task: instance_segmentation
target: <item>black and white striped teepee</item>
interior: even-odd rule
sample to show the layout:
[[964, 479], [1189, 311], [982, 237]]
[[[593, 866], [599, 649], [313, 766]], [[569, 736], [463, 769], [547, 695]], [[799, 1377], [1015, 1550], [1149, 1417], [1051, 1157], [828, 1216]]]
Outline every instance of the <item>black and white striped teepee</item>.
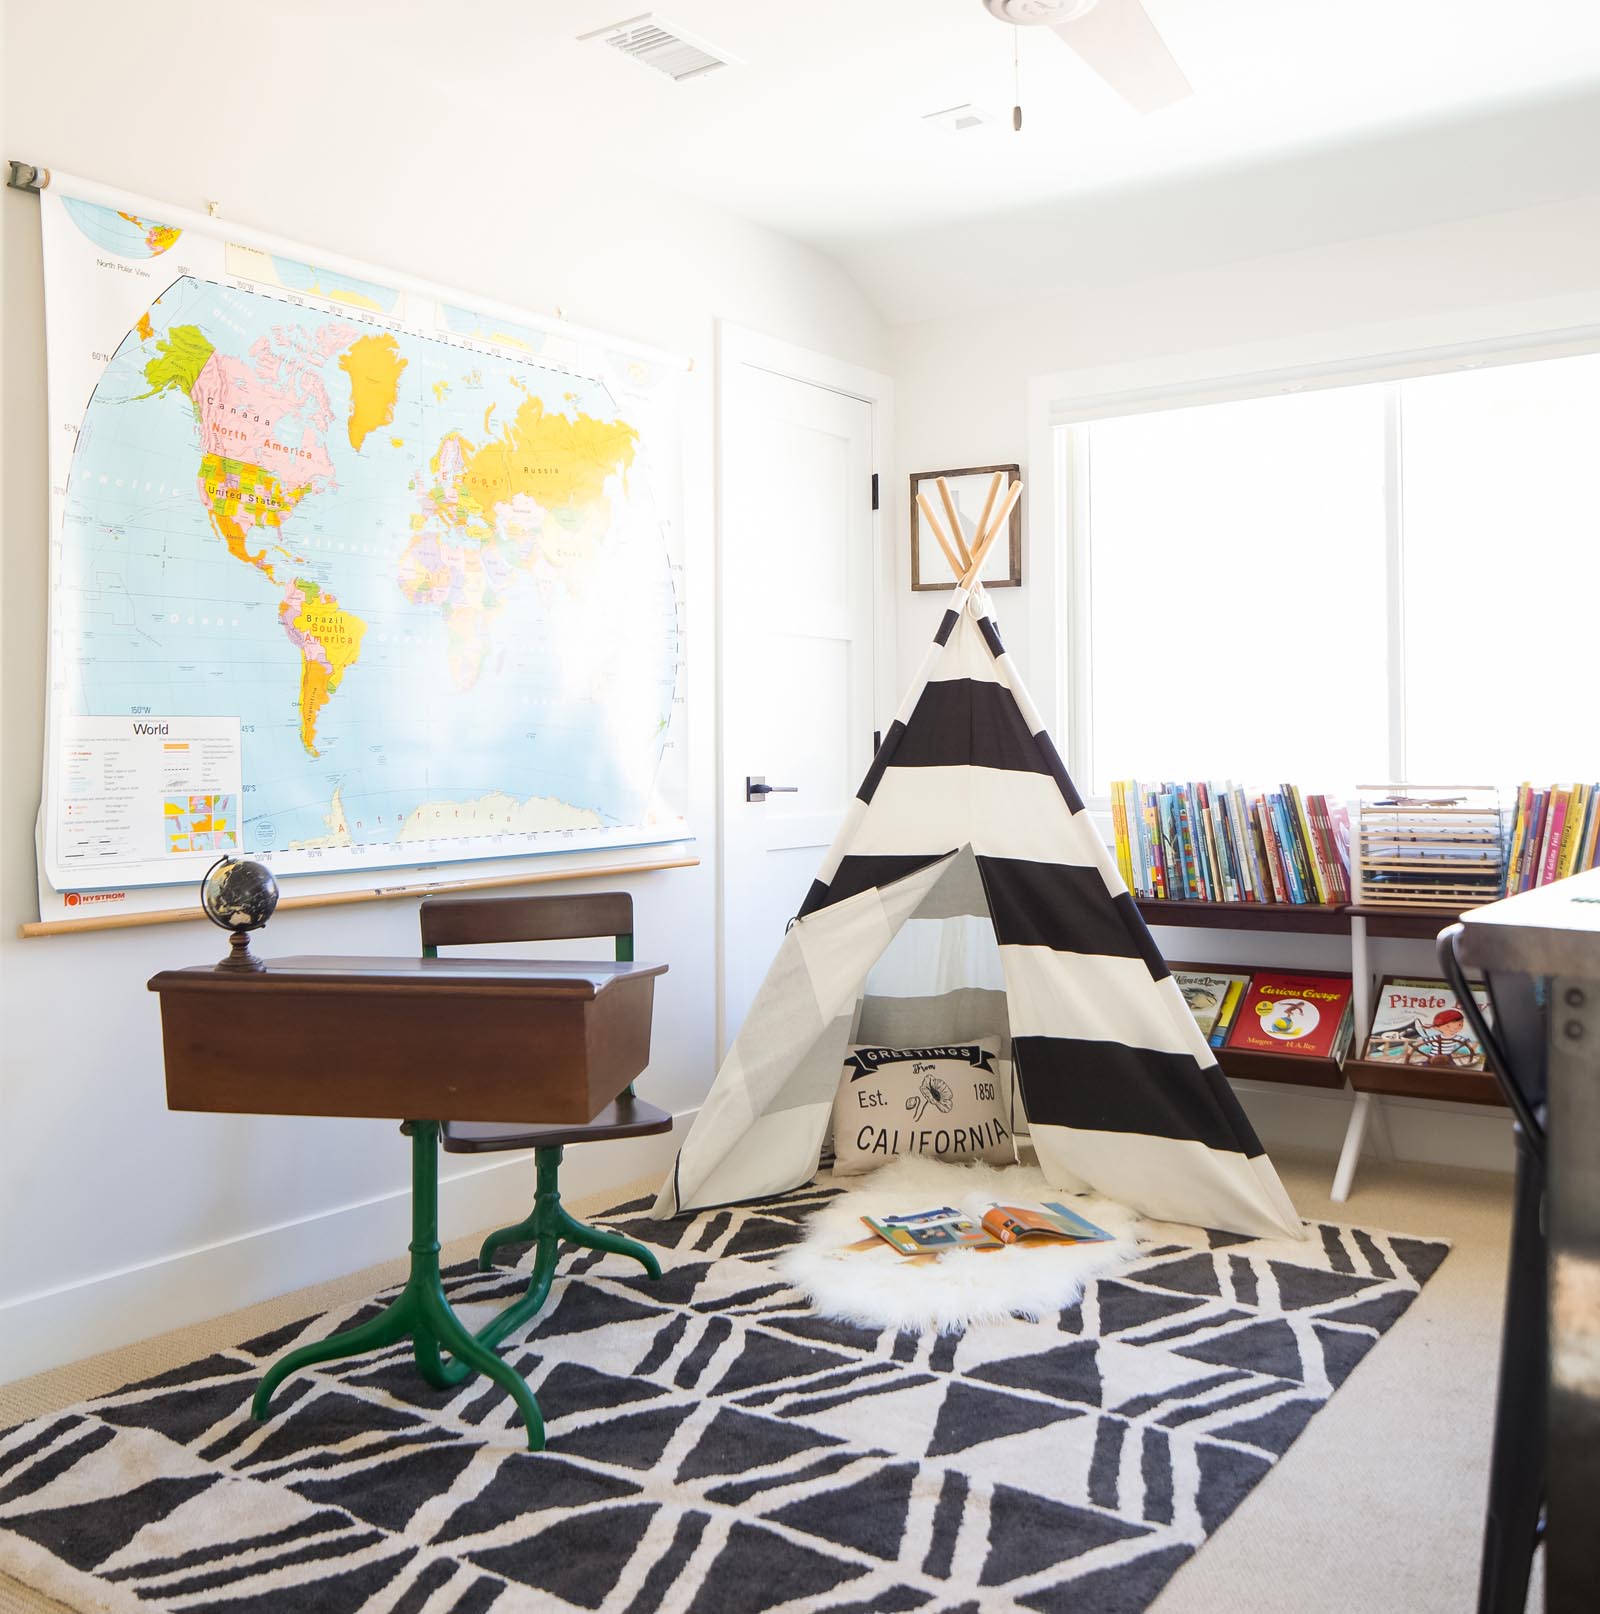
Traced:
[[982, 589], [958, 586], [928, 654], [726, 1059], [655, 1205], [661, 1216], [772, 1195], [803, 1184], [817, 1169], [849, 1043], [935, 1046], [991, 1034], [1010, 1039], [1012, 1086], [1045, 1176], [1063, 1190], [1086, 1186], [1154, 1217], [1254, 1235], [1301, 1235], [1299, 1218], [1166, 967], [1002, 645]]

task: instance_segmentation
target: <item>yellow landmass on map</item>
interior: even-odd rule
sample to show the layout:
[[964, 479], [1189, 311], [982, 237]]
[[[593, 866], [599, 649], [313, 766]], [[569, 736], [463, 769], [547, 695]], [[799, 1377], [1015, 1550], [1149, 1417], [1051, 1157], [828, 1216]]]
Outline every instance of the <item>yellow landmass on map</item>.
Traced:
[[351, 382], [351, 401], [348, 424], [348, 435], [352, 448], [359, 452], [371, 431], [393, 423], [400, 377], [408, 362], [401, 354], [396, 338], [389, 334], [360, 337], [337, 361]]
[[633, 462], [638, 436], [636, 429], [621, 420], [605, 422], [580, 413], [576, 418], [546, 412], [541, 399], [528, 397], [498, 436], [474, 451], [463, 466], [462, 489], [483, 511], [521, 495], [528, 495], [547, 510], [585, 506], [603, 521], [609, 517], [609, 502], [603, 492], [606, 481], [614, 474], [624, 475]]
[[153, 327], [149, 312], [146, 311], [140, 315], [136, 325], [136, 330], [142, 342], [150, 340], [154, 334]]
[[301, 740], [309, 755], [320, 755], [315, 745], [316, 727], [321, 711], [340, 684], [349, 667], [357, 661], [367, 625], [364, 620], [342, 608], [334, 596], [308, 580], [296, 579], [295, 587], [304, 598], [298, 611], [286, 622], [300, 642], [302, 661], [300, 700]]

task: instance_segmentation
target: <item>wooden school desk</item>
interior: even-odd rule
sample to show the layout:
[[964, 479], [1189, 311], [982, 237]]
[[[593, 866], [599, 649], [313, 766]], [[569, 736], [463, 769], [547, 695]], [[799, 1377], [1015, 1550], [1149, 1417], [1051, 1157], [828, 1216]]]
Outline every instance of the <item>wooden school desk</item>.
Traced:
[[528, 1384], [491, 1348], [528, 1315], [524, 1296], [474, 1336], [446, 1300], [440, 1281], [437, 1166], [440, 1120], [586, 1123], [617, 1097], [648, 1064], [654, 982], [665, 964], [308, 956], [268, 960], [258, 971], [205, 966], [161, 972], [147, 983], [160, 996], [169, 1107], [177, 1110], [400, 1119], [412, 1142], [413, 1203], [410, 1276], [402, 1293], [375, 1319], [286, 1354], [264, 1376], [253, 1401], [254, 1416], [264, 1419], [276, 1385], [301, 1367], [411, 1340], [418, 1369], [431, 1385], [444, 1388], [480, 1371], [502, 1385], [518, 1403], [533, 1450], [543, 1446], [542, 1414]]

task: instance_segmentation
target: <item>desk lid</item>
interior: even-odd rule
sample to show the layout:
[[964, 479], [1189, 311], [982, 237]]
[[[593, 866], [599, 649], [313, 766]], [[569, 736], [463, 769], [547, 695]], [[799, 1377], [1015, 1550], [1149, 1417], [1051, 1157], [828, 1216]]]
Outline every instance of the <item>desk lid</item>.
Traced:
[[1545, 975], [1577, 975], [1600, 980], [1600, 871], [1599, 867], [1472, 910], [1461, 916], [1466, 932], [1461, 942], [1464, 959], [1475, 967]]
[[668, 965], [643, 962], [578, 961], [487, 958], [402, 958], [351, 956], [298, 955], [281, 958], [261, 958], [261, 970], [239, 970], [214, 966], [194, 966], [160, 972], [146, 983], [150, 991], [262, 991], [283, 990], [364, 993], [432, 991], [453, 995], [478, 994], [593, 999], [621, 980], [665, 974]]

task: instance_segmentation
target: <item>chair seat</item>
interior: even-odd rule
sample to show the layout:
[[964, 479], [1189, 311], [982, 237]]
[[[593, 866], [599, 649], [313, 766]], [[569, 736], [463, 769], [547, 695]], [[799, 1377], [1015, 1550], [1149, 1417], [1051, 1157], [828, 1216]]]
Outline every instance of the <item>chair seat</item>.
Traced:
[[526, 1123], [444, 1122], [441, 1133], [442, 1147], [449, 1152], [491, 1152], [567, 1146], [588, 1142], [659, 1134], [672, 1130], [672, 1114], [626, 1093], [605, 1108], [588, 1123], [573, 1125], [530, 1126]]

